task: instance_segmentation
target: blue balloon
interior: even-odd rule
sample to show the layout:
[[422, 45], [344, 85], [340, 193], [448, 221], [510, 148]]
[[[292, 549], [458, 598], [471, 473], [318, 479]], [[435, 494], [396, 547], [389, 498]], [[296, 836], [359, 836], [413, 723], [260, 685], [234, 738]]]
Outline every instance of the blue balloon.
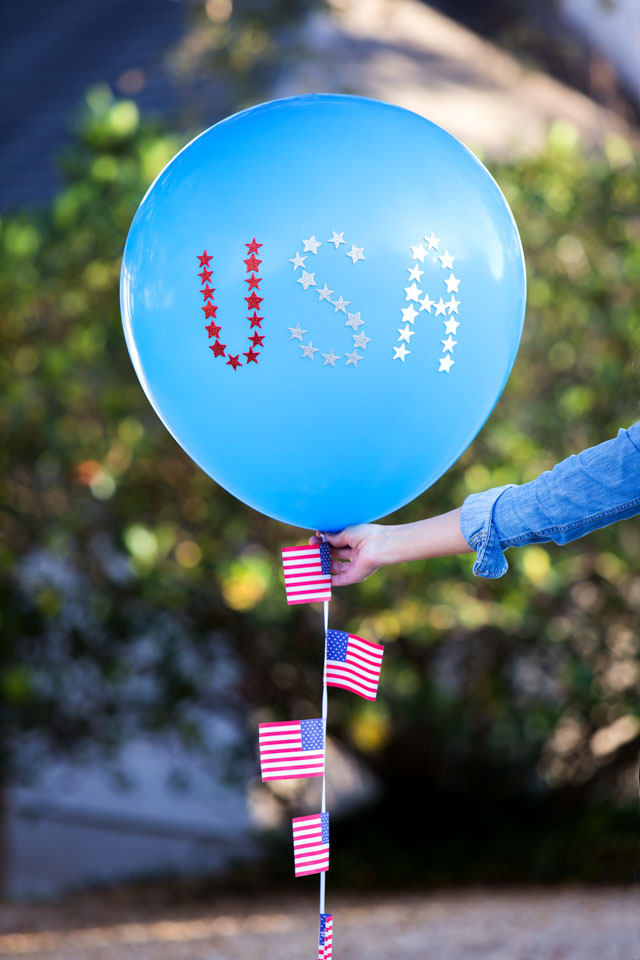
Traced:
[[121, 276], [121, 305], [127, 344], [140, 382], [161, 420], [193, 460], [221, 486], [258, 511], [292, 525], [327, 531], [380, 518], [416, 497], [441, 476], [468, 446], [490, 414], [509, 376], [521, 336], [525, 303], [525, 272], [520, 238], [506, 200], [485, 167], [456, 139], [429, 120], [397, 107], [353, 96], [308, 95], [266, 103], [237, 114], [206, 130], [177, 154], [156, 179], [139, 206], [126, 243]]

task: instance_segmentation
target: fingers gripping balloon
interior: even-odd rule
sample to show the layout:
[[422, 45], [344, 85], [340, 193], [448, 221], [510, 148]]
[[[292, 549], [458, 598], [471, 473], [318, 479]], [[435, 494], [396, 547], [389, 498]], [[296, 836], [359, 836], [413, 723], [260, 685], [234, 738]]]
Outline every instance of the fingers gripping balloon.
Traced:
[[190, 456], [223, 487], [254, 508], [276, 519], [311, 529], [336, 529], [381, 517], [409, 501], [438, 479], [467, 447], [489, 415], [510, 373], [521, 335], [525, 298], [525, 275], [519, 236], [505, 199], [487, 171], [469, 151], [441, 128], [406, 110], [358, 97], [311, 95], [267, 103], [235, 115], [204, 132], [181, 151], [160, 174], [139, 206], [127, 241], [122, 268], [121, 299], [126, 338], [137, 374], [158, 415]]

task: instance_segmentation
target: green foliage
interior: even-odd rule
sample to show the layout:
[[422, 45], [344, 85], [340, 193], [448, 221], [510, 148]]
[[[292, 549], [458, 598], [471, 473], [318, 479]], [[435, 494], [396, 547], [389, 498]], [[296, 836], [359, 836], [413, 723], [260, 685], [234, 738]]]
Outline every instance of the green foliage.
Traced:
[[[0, 651], [2, 778], [28, 776], [42, 750], [113, 749], [132, 732], [173, 728], [188, 744], [206, 749], [199, 720], [211, 710], [225, 712], [246, 729], [245, 755], [229, 757], [229, 770], [243, 782], [252, 774], [257, 719], [318, 715], [322, 623], [315, 609], [285, 607], [278, 565], [279, 546], [300, 536], [242, 507], [193, 466], [163, 428], [141, 392], [126, 351], [119, 318], [118, 283], [121, 250], [134, 210], [153, 176], [180, 145], [173, 136], [140, 119], [134, 104], [99, 89], [89, 95], [83, 120], [65, 163], [66, 185], [46, 211], [8, 215], [0, 225], [3, 318], [1, 486], [2, 644]], [[472, 790], [488, 845], [514, 810], [562, 810], [571, 822], [587, 822], [594, 848], [614, 827], [594, 811], [629, 806], [638, 744], [640, 549], [637, 521], [631, 519], [563, 548], [536, 546], [510, 551], [510, 573], [495, 583], [472, 577], [472, 556], [392, 568], [337, 595], [332, 621], [388, 645], [379, 701], [369, 705], [338, 693], [331, 697], [330, 731], [374, 769], [384, 788], [383, 806], [402, 796], [411, 812], [429, 805], [440, 827], [457, 830]], [[523, 345], [503, 397], [479, 438], [440, 482], [393, 519], [409, 520], [450, 509], [471, 492], [507, 482], [525, 482], [572, 452], [608, 438], [638, 418], [639, 373], [634, 361], [640, 341], [640, 166], [623, 140], [610, 139], [601, 154], [586, 155], [570, 130], [555, 127], [541, 155], [493, 168], [520, 225], [529, 272], [529, 307]], [[391, 833], [397, 875], [405, 878], [426, 853], [413, 829]], [[547, 843], [548, 870], [530, 865], [531, 876], [562, 876], [562, 846]], [[633, 870], [618, 853], [614, 873], [625, 878]], [[349, 852], [345, 846], [344, 877], [350, 877]]]

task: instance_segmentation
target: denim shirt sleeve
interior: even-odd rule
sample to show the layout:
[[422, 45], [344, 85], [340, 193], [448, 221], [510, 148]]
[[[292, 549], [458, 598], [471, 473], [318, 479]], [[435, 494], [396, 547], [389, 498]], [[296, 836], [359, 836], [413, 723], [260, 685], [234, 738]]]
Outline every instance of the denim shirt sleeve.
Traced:
[[473, 568], [474, 574], [490, 578], [500, 577], [507, 571], [508, 565], [503, 551], [509, 547], [549, 541], [563, 544], [616, 521], [640, 513], [640, 420], [627, 429], [620, 429], [615, 438], [570, 456], [530, 482], [522, 485], [509, 484], [468, 496], [461, 507], [460, 529], [468, 545], [478, 553]]

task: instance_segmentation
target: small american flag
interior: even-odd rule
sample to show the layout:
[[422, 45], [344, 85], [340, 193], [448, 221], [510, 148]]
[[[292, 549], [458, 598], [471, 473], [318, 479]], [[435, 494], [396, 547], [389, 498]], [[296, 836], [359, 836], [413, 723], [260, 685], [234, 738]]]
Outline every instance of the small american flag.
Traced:
[[324, 731], [322, 718], [295, 721], [260, 723], [259, 728], [259, 743], [262, 781], [270, 780], [322, 776], [324, 772]]
[[331, 571], [330, 548], [328, 542], [317, 545], [305, 545], [282, 549], [286, 596], [288, 605], [300, 603], [331, 600]]
[[292, 818], [294, 854], [295, 877], [324, 872], [329, 869], [329, 812], [324, 812], [313, 815]]
[[327, 648], [325, 682], [327, 686], [340, 687], [351, 691], [368, 700], [375, 700], [376, 698], [384, 647], [360, 637], [341, 631], [329, 630], [327, 634]]
[[319, 938], [318, 955], [318, 960], [331, 960], [332, 956], [332, 938], [333, 916], [330, 914], [323, 914], [320, 914]]

